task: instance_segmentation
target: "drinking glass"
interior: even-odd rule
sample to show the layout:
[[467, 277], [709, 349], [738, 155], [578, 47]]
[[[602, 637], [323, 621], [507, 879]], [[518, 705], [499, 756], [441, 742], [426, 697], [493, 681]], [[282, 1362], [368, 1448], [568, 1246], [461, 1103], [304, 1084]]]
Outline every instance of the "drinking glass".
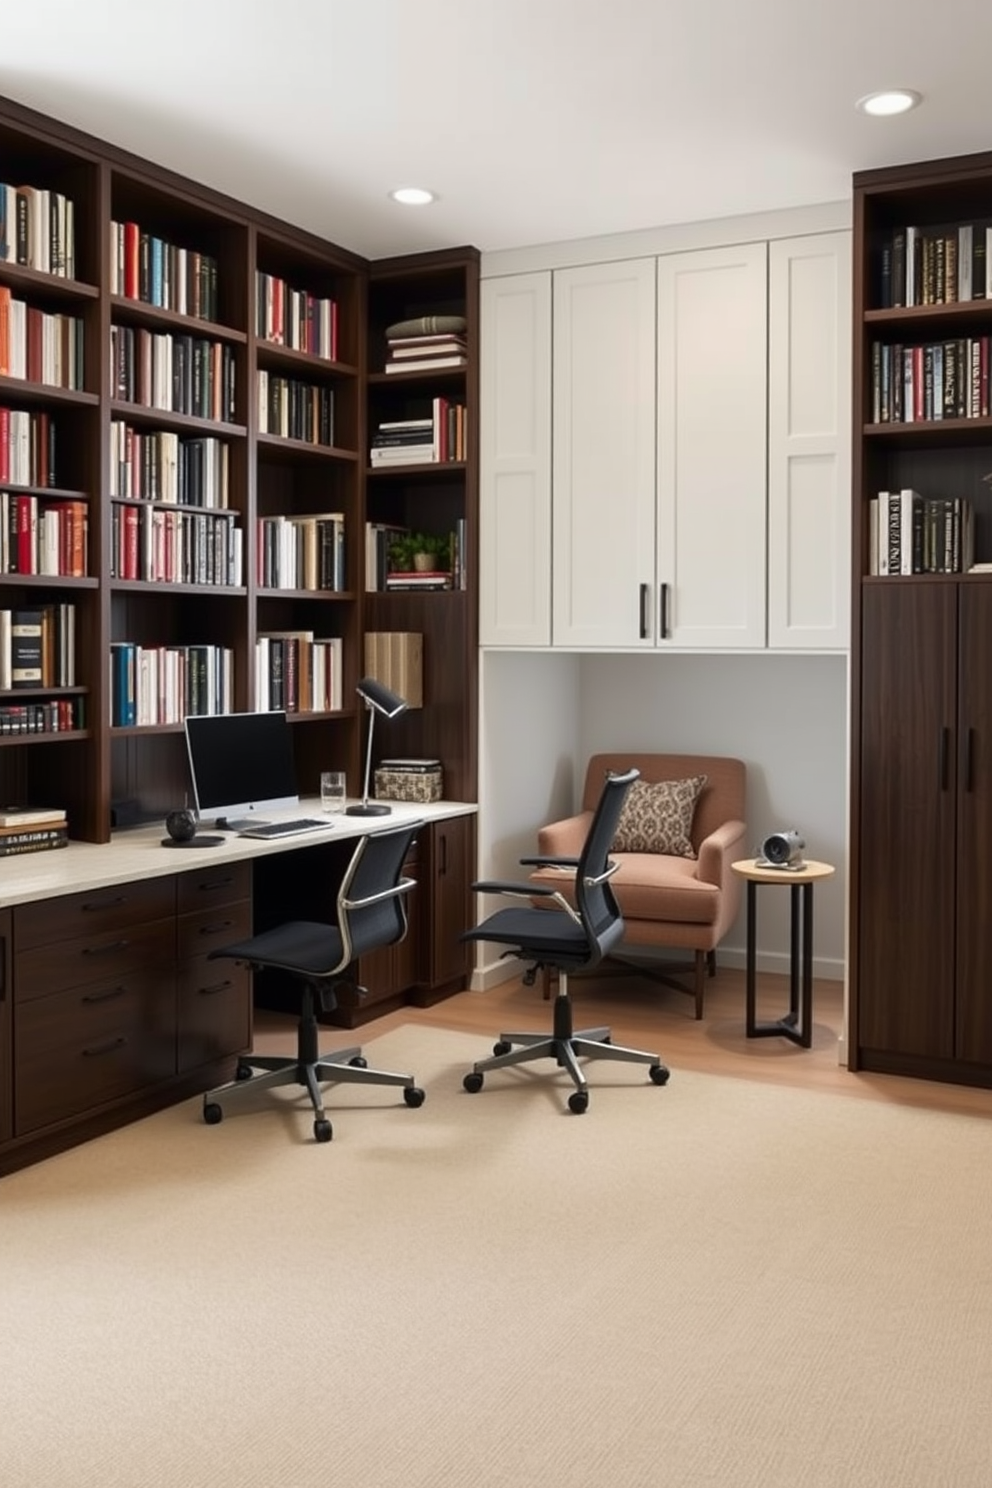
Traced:
[[336, 770], [330, 770], [321, 772], [320, 787], [322, 809], [327, 812], [341, 812], [345, 809], [346, 795], [346, 775], [344, 771]]

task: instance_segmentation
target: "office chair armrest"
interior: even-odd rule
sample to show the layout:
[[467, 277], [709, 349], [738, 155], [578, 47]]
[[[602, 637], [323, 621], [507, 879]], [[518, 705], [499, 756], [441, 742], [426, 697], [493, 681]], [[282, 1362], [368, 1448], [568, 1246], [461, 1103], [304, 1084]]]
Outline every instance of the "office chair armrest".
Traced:
[[361, 909], [409, 892], [416, 887], [416, 881], [408, 878], [399, 880], [397, 884], [385, 890], [358, 900], [341, 900], [342, 907], [351, 910]]
[[723, 824], [700, 843], [697, 861], [696, 876], [699, 881], [719, 886], [725, 885], [732, 879], [730, 864], [744, 855], [744, 843], [746, 835], [745, 822], [732, 820]]
[[569, 857], [540, 855], [542, 856], [524, 857], [519, 860], [522, 866], [548, 867], [562, 869], [576, 869], [580, 861], [579, 857]]
[[505, 895], [509, 897], [519, 897], [531, 900], [541, 897], [552, 898], [557, 896], [557, 891], [549, 887], [521, 883], [513, 881], [479, 881], [472, 884], [473, 891], [481, 893]]

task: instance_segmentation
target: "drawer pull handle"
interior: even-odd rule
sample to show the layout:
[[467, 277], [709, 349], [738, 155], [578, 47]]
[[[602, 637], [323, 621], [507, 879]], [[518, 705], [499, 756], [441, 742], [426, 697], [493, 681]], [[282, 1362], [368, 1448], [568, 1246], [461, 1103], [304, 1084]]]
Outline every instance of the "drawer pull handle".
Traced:
[[221, 879], [201, 882], [197, 885], [198, 891], [211, 891], [219, 889], [225, 889], [231, 887], [233, 883], [233, 878], [229, 876]]
[[103, 945], [84, 948], [82, 954], [87, 955], [99, 955], [115, 951], [126, 948], [130, 943], [127, 938]]
[[84, 1057], [98, 1057], [102, 1055], [110, 1053], [126, 1045], [127, 1041], [126, 1037], [120, 1036], [100, 1045], [84, 1048], [82, 1052]]
[[96, 1004], [113, 1000], [126, 994], [126, 988], [119, 986], [111, 989], [96, 993], [84, 994], [81, 1000], [84, 1004]]
[[198, 995], [206, 996], [215, 995], [231, 987], [232, 982], [228, 979], [211, 985], [198, 988]]
[[123, 895], [110, 899], [106, 899], [83, 904], [82, 909], [83, 912], [97, 912], [105, 909], [122, 905], [127, 904], [127, 895]]
[[202, 926], [198, 933], [202, 935], [214, 935], [231, 928], [233, 922], [228, 920], [219, 924]]

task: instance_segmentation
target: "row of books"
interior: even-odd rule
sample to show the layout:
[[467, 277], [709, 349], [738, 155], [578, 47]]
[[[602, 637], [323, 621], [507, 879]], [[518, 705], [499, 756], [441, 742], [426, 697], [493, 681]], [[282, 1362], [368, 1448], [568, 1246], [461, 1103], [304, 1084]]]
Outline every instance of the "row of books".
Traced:
[[111, 375], [115, 398], [142, 406], [220, 421], [234, 422], [235, 417], [235, 352], [228, 344], [184, 334], [156, 333], [143, 328], [113, 324], [111, 328]]
[[256, 274], [256, 334], [266, 341], [328, 360], [337, 361], [338, 331], [338, 306], [334, 300], [293, 289], [285, 280], [258, 270]]
[[46, 188], [0, 184], [0, 260], [64, 278], [75, 278], [75, 217], [73, 201], [62, 194]]
[[111, 421], [109, 492], [110, 496], [225, 510], [229, 505], [230, 477], [230, 446], [214, 436], [186, 438], [167, 430], [144, 431], [133, 428], [123, 420]]
[[334, 443], [334, 392], [330, 387], [311, 384], [271, 373], [261, 368], [258, 372], [257, 401], [258, 427], [260, 433], [295, 439], [311, 444], [332, 447]]
[[130, 640], [110, 643], [110, 724], [115, 727], [149, 726], [181, 723], [187, 714], [227, 713], [233, 710], [234, 684], [234, 653], [232, 649], [210, 644], [143, 646]]
[[63, 808], [34, 808], [8, 807], [0, 810], [0, 857], [66, 846], [68, 839], [67, 815]]
[[986, 418], [990, 411], [989, 376], [990, 336], [983, 335], [910, 346], [874, 342], [872, 348], [871, 381], [871, 422], [876, 423], [908, 423], [956, 418]]
[[284, 709], [288, 712], [317, 712], [340, 711], [343, 699], [343, 643], [340, 637], [316, 638], [312, 631], [262, 632], [256, 639], [255, 695], [257, 708], [261, 711]]
[[214, 321], [218, 319], [218, 265], [215, 257], [195, 250], [188, 250], [145, 231], [134, 221], [112, 221], [110, 227], [110, 290], [113, 294], [200, 319]]
[[448, 332], [413, 335], [392, 334], [387, 329], [387, 357], [384, 371], [388, 373], [417, 372], [456, 368], [467, 366], [467, 344], [464, 332]]
[[880, 576], [906, 576], [923, 573], [960, 573], [969, 571], [974, 563], [974, 510], [970, 503], [960, 498], [925, 498], [910, 487], [897, 491], [882, 491], [870, 501], [869, 532], [869, 574]]
[[82, 695], [18, 704], [0, 703], [0, 736], [10, 736], [64, 733], [70, 731], [77, 731], [86, 728], [85, 699]]
[[290, 517], [282, 515], [257, 519], [257, 559], [256, 582], [264, 588], [317, 591], [343, 591], [346, 587], [344, 514], [339, 512]]
[[50, 499], [0, 489], [0, 572], [52, 576], [84, 577], [87, 572], [89, 510], [87, 502], [81, 499]]
[[57, 486], [55, 447], [55, 423], [49, 413], [14, 409], [0, 406], [0, 483], [39, 487]]
[[68, 602], [15, 609], [0, 609], [0, 691], [68, 687], [76, 686], [76, 614], [74, 606]]
[[380, 421], [371, 442], [370, 462], [373, 467], [386, 467], [394, 465], [463, 461], [467, 458], [466, 411], [464, 403], [436, 396], [432, 401], [432, 411], [430, 417]]
[[240, 586], [243, 582], [243, 534], [234, 512], [204, 511], [155, 503], [116, 502], [111, 509], [111, 577], [123, 580], [201, 585], [215, 587]]
[[14, 297], [9, 287], [0, 284], [0, 375], [72, 390], [81, 390], [84, 384], [83, 325], [80, 317], [58, 313], [49, 313]]
[[899, 227], [881, 244], [880, 260], [879, 304], [882, 309], [953, 303], [992, 298], [992, 227], [973, 223], [965, 223], [942, 228]]

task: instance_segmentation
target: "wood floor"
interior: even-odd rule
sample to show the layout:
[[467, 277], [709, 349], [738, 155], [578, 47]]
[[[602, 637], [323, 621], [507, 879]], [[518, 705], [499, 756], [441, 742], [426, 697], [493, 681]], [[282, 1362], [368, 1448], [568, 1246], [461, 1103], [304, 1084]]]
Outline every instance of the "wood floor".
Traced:
[[[695, 1021], [690, 998], [637, 974], [605, 975], [571, 982], [576, 1027], [608, 1024], [614, 1041], [656, 1052], [676, 1077], [679, 1067], [737, 1078], [779, 1082], [842, 1095], [910, 1104], [945, 1111], [992, 1115], [992, 1091], [846, 1070], [839, 1064], [838, 1051], [843, 1025], [843, 988], [840, 982], [823, 980], [815, 982], [813, 1046], [805, 1051], [784, 1038], [744, 1038], [744, 972], [720, 966], [707, 984], [704, 1018]], [[427, 1009], [406, 1008], [372, 1021], [353, 1033], [326, 1028], [320, 1041], [323, 1048], [366, 1042], [385, 1031], [409, 1022], [465, 1032], [479, 1037], [478, 1057], [486, 1057], [498, 1032], [550, 1029], [550, 1009], [538, 986], [526, 987], [516, 978], [486, 992], [464, 991]], [[256, 1042], [259, 1049], [287, 1051], [292, 1047], [292, 1021], [284, 1015], [261, 1011], [256, 1014]], [[778, 1018], [788, 1007], [788, 979], [768, 974], [759, 977], [758, 1018]]]

